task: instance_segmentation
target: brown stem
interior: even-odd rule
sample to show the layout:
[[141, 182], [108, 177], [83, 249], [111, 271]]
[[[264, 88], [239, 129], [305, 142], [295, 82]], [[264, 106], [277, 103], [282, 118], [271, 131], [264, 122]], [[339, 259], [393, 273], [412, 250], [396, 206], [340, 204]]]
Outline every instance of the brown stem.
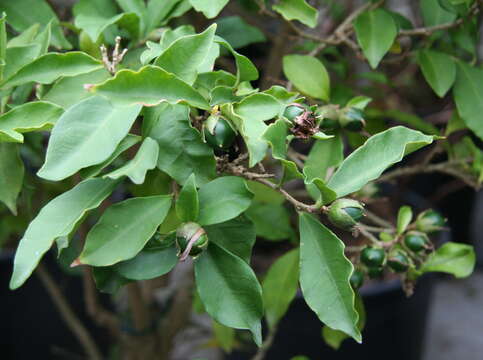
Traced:
[[103, 358], [101, 353], [96, 344], [84, 325], [82, 323], [73, 310], [62, 292], [46, 269], [41, 263], [36, 270], [36, 274], [49, 294], [64, 321], [77, 338], [89, 359], [100, 360]]

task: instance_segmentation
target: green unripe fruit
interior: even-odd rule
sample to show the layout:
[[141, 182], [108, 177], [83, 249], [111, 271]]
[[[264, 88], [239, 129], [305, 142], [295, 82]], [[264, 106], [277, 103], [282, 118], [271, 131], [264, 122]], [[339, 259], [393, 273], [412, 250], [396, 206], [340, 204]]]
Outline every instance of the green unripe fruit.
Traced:
[[354, 289], [358, 289], [363, 285], [364, 279], [364, 274], [361, 270], [355, 269], [352, 274], [349, 280], [350, 283], [353, 288]]
[[416, 223], [416, 227], [419, 231], [427, 233], [433, 233], [443, 229], [446, 223], [445, 219], [437, 212], [431, 209], [421, 212], [417, 218]]
[[298, 116], [302, 115], [305, 111], [304, 107], [300, 105], [290, 105], [285, 108], [285, 110], [283, 116], [293, 123]]
[[429, 239], [425, 233], [415, 231], [411, 231], [405, 236], [404, 241], [405, 246], [412, 251], [417, 252], [430, 248], [430, 243]]
[[384, 264], [385, 256], [385, 251], [381, 248], [366, 247], [361, 251], [360, 258], [362, 263], [369, 267], [380, 267]]
[[344, 199], [339, 199], [333, 202], [329, 209], [328, 213], [328, 217], [331, 223], [338, 227], [342, 229], [349, 230], [353, 228], [362, 217], [364, 214], [364, 209], [362, 204], [355, 200], [342, 198]]
[[213, 115], [207, 120], [208, 126], [204, 127], [204, 136], [206, 141], [211, 147], [225, 150], [230, 148], [235, 140], [236, 134], [231, 126], [228, 121], [220, 117]]
[[176, 244], [178, 248], [178, 254], [181, 260], [185, 260], [188, 255], [189, 255], [195, 258], [200, 254], [207, 248], [208, 244], [208, 237], [205, 232], [203, 228], [198, 224], [193, 222], [183, 223], [177, 230], [176, 235]]
[[342, 127], [350, 131], [358, 132], [358, 131], [362, 130], [365, 126], [364, 114], [362, 110], [354, 107], [348, 107], [341, 110], [339, 114], [339, 121]]
[[388, 265], [393, 271], [398, 272], [403, 272], [407, 271], [410, 265], [410, 263], [409, 258], [402, 252], [400, 250], [389, 256], [387, 262]]
[[374, 279], [381, 278], [383, 274], [384, 270], [383, 267], [369, 267], [368, 270], [368, 274], [369, 278]]

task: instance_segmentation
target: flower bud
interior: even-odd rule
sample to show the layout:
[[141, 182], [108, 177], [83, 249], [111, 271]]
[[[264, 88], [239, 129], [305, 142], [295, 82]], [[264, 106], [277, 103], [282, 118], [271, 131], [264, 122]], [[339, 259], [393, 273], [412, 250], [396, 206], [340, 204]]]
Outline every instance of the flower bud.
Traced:
[[339, 112], [339, 121], [341, 126], [347, 130], [356, 132], [360, 131], [365, 127], [364, 112], [360, 109], [353, 107], [346, 107]]
[[376, 248], [368, 246], [364, 248], [361, 252], [360, 257], [361, 262], [367, 266], [371, 268], [381, 267], [384, 263], [385, 259], [385, 251], [381, 248]]
[[407, 233], [405, 237], [404, 238], [404, 243], [407, 248], [414, 252], [419, 252], [423, 250], [424, 249], [430, 249], [431, 245], [430, 241], [428, 237], [425, 233], [416, 231], [412, 231], [408, 233]]
[[416, 228], [420, 231], [426, 233], [433, 233], [443, 229], [446, 223], [445, 219], [437, 212], [431, 209], [429, 209], [419, 214], [416, 220]]
[[178, 256], [180, 256], [180, 260], [183, 261], [189, 256], [195, 258], [200, 254], [207, 248], [208, 244], [208, 237], [205, 231], [199, 224], [192, 222], [182, 224], [177, 230], [176, 235], [176, 244], [178, 248]]
[[406, 254], [399, 250], [391, 254], [388, 258], [387, 263], [390, 268], [395, 272], [399, 272], [398, 273], [407, 271], [410, 265], [410, 261]]
[[204, 125], [203, 130], [204, 137], [206, 141], [212, 148], [225, 150], [230, 148], [235, 140], [236, 134], [234, 130], [227, 120], [216, 114], [208, 117]]
[[333, 202], [329, 209], [328, 213], [328, 217], [331, 223], [338, 227], [342, 229], [349, 230], [353, 228], [364, 214], [364, 209], [362, 204], [356, 200], [343, 198], [344, 199], [339, 199]]

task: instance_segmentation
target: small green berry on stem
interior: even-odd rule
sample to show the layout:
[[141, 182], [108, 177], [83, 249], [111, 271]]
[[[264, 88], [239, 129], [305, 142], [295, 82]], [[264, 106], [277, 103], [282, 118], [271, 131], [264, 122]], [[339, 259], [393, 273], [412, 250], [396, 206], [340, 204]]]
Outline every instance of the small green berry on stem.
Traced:
[[347, 230], [352, 230], [358, 222], [364, 215], [364, 209], [363, 204], [355, 200], [343, 198], [335, 201], [330, 205], [328, 212], [328, 217], [330, 222], [334, 225], [342, 229]]
[[381, 248], [377, 248], [368, 246], [361, 251], [360, 258], [362, 263], [369, 267], [380, 267], [384, 264], [385, 258], [385, 251]]
[[180, 257], [180, 261], [184, 261], [189, 256], [195, 258], [205, 251], [208, 246], [208, 237], [205, 231], [199, 224], [192, 222], [182, 224], [177, 230], [176, 235], [176, 244], [178, 248], [178, 256]]
[[387, 262], [388, 266], [395, 272], [399, 273], [407, 271], [410, 265], [410, 261], [407, 255], [401, 251], [399, 250], [389, 255]]
[[445, 228], [446, 221], [439, 212], [429, 209], [419, 214], [416, 220], [416, 229], [422, 232], [427, 233], [435, 233]]
[[432, 246], [430, 241], [428, 237], [425, 233], [416, 231], [409, 231], [404, 238], [404, 245], [410, 250], [417, 253], [425, 249], [431, 249]]

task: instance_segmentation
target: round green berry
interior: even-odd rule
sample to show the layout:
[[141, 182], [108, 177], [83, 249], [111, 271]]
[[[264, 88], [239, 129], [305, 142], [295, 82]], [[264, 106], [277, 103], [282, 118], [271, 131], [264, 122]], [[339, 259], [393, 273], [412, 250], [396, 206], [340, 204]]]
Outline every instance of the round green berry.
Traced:
[[385, 252], [382, 248], [378, 248], [370, 247], [368, 246], [361, 251], [360, 258], [362, 263], [369, 267], [380, 267], [384, 264], [385, 258]]

